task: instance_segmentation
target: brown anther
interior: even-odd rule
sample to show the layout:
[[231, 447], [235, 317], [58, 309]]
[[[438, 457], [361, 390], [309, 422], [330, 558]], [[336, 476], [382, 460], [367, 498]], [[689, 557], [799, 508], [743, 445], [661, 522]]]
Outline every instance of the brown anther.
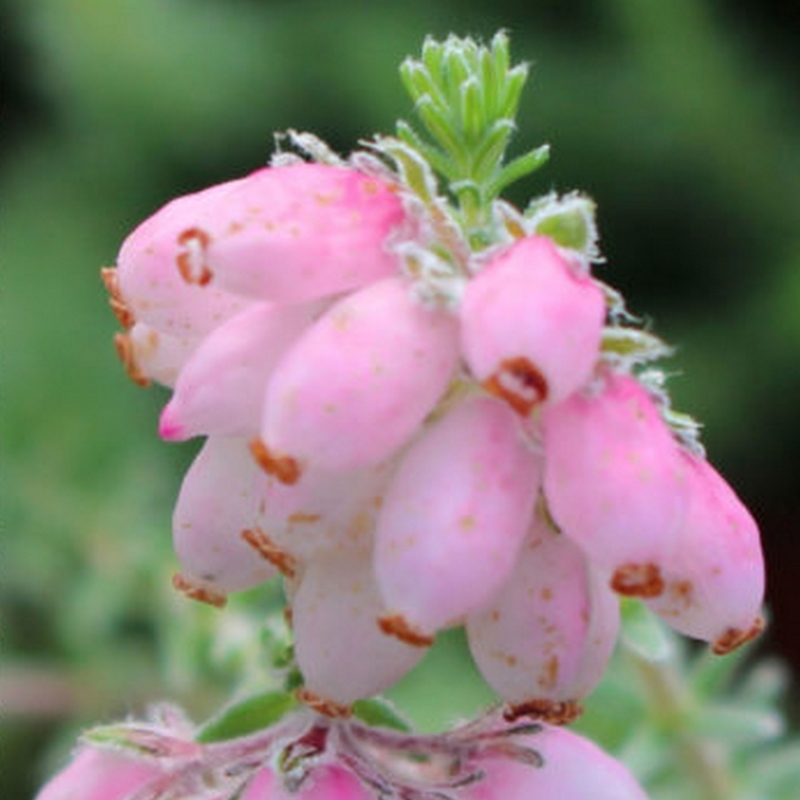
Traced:
[[719, 637], [713, 642], [711, 648], [713, 653], [717, 655], [725, 655], [759, 636], [765, 627], [765, 621], [763, 617], [758, 616], [751, 627], [746, 630], [734, 628], [729, 628]]
[[255, 438], [248, 445], [251, 453], [257, 462], [266, 473], [274, 477], [280, 482], [287, 485], [293, 485], [299, 480], [302, 471], [298, 462], [292, 457], [273, 454], [261, 439]]
[[402, 615], [394, 613], [387, 613], [378, 618], [377, 623], [383, 633], [394, 637], [410, 645], [420, 647], [427, 647], [433, 644], [434, 637], [423, 633], [409, 624]]
[[327, 717], [335, 719], [345, 719], [350, 717], [352, 713], [351, 707], [347, 705], [337, 703], [331, 700], [324, 698], [303, 686], [294, 693], [298, 700], [315, 711]]
[[535, 406], [545, 401], [548, 395], [548, 385], [542, 373], [525, 357], [516, 357], [503, 360], [498, 369], [482, 384], [486, 390], [507, 402], [513, 410], [522, 416], [527, 416]]
[[650, 598], [658, 597], [663, 593], [665, 586], [664, 580], [659, 567], [652, 563], [639, 564], [629, 563], [621, 566], [615, 570], [610, 583], [612, 589], [619, 594], [627, 597]]
[[293, 630], [293, 611], [291, 606], [287, 605], [283, 607], [283, 615], [285, 623], [289, 629], [289, 630]]
[[225, 594], [198, 583], [196, 583], [187, 578], [180, 573], [173, 574], [172, 582], [173, 588], [182, 593], [191, 599], [195, 600], [220, 608], [224, 607], [227, 602], [227, 598]]
[[565, 725], [571, 723], [581, 715], [585, 709], [575, 700], [559, 701], [539, 699], [516, 704], [509, 704], [503, 713], [504, 720], [512, 723], [522, 717], [528, 717], [555, 725]]
[[240, 536], [248, 544], [262, 557], [272, 564], [285, 576], [293, 579], [297, 573], [298, 563], [296, 558], [278, 546], [259, 528], [242, 530]]
[[136, 360], [135, 348], [131, 338], [128, 334], [118, 333], [114, 335], [114, 344], [117, 354], [123, 365], [129, 378], [136, 384], [143, 387], [148, 387], [152, 381], [144, 374]]
[[186, 283], [201, 286], [205, 286], [212, 280], [213, 274], [207, 262], [207, 249], [211, 242], [211, 236], [205, 231], [196, 227], [190, 227], [178, 235], [177, 243], [184, 249], [176, 255], [176, 265], [180, 274]]
[[100, 269], [101, 279], [109, 295], [109, 304], [119, 323], [126, 329], [130, 329], [136, 322], [134, 314], [124, 300], [119, 287], [119, 280], [116, 268], [110, 267]]

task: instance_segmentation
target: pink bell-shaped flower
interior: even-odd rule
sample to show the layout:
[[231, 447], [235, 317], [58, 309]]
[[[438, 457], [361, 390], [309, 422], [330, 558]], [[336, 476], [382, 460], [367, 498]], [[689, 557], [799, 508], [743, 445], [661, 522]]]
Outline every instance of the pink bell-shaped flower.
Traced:
[[257, 303], [220, 326], [207, 336], [188, 360], [176, 381], [173, 396], [162, 412], [159, 426], [162, 439], [181, 440], [200, 434], [254, 436], [258, 433], [267, 382], [277, 360], [311, 321], [317, 304], [285, 306]]
[[269, 383], [263, 417], [261, 461], [266, 470], [290, 483], [299, 478], [308, 463], [327, 469], [350, 469], [384, 460], [413, 434], [447, 388], [457, 364], [457, 322], [444, 312], [424, 308], [411, 298], [406, 280], [391, 277], [352, 294], [335, 304], [293, 345], [277, 365]]
[[619, 622], [619, 602], [606, 582], [601, 580], [579, 548], [565, 536], [554, 531], [538, 512], [517, 561], [514, 573], [489, 603], [467, 620], [467, 633], [471, 653], [482, 675], [497, 693], [510, 704], [509, 718], [525, 714], [559, 723], [568, 722], [580, 713], [579, 701], [591, 691], [601, 678], [615, 645]]
[[663, 567], [675, 548], [683, 520], [687, 496], [685, 467], [677, 444], [645, 389], [632, 376], [608, 374], [599, 389], [577, 392], [563, 402], [544, 411], [542, 425], [545, 456], [544, 491], [548, 507], [557, 526], [586, 552], [599, 566], [612, 572], [612, 586], [623, 595], [643, 597], [656, 597], [664, 591]]
[[499, 588], [513, 570], [517, 554], [530, 521], [541, 475], [541, 457], [524, 441], [516, 415], [500, 401], [487, 397], [468, 398], [423, 434], [403, 458], [380, 513], [376, 534], [376, 574], [388, 612], [381, 622], [383, 629], [407, 641], [429, 642], [436, 631], [480, 607]]
[[516, 760], [503, 751], [485, 754], [475, 765], [486, 774], [483, 778], [461, 790], [458, 797], [463, 800], [590, 800], [647, 800], [647, 795], [627, 768], [588, 740], [564, 728], [545, 726], [542, 731], [516, 741], [540, 754], [543, 761], [542, 766], [534, 766], [522, 759]]
[[118, 260], [119, 293], [136, 317], [170, 333], [205, 333], [242, 308], [241, 301], [231, 300], [232, 296], [292, 303], [351, 290], [396, 272], [395, 257], [384, 247], [387, 236], [404, 218], [400, 201], [387, 186], [354, 170], [317, 164], [300, 164], [262, 169], [242, 178], [172, 201], [134, 231], [123, 245]]
[[293, 596], [292, 613], [296, 657], [305, 682], [301, 697], [308, 704], [327, 716], [344, 716], [355, 700], [372, 696], [390, 687], [422, 658], [424, 650], [384, 635], [377, 626], [376, 619], [384, 609], [373, 574], [370, 551], [358, 553], [349, 552], [320, 557], [311, 562], [301, 576], [299, 586]]
[[464, 356], [473, 375], [491, 391], [504, 399], [519, 413], [525, 415], [538, 403], [558, 403], [584, 384], [590, 376], [598, 356], [605, 309], [604, 294], [590, 277], [568, 261], [548, 238], [537, 236], [519, 240], [467, 283], [460, 308]]
[[251, 457], [245, 439], [212, 436], [206, 441], [184, 478], [173, 516], [173, 543], [182, 567], [182, 575], [176, 579], [176, 587], [197, 598], [221, 606], [227, 593], [244, 590], [262, 583], [278, 574], [272, 563], [260, 555], [246, 539], [246, 532], [257, 528], [260, 503], [266, 478]]
[[757, 524], [729, 485], [705, 459], [683, 451], [689, 491], [688, 505], [677, 547], [665, 565], [664, 576], [666, 589], [661, 596], [649, 602], [649, 606], [674, 628], [685, 635], [711, 642], [714, 653], [727, 653], [756, 636], [764, 628], [760, 613], [764, 592], [764, 564]]
[[228, 195], [244, 178], [221, 184], [171, 201], [138, 226], [124, 241], [118, 256], [116, 270], [106, 270], [103, 275], [112, 296], [112, 307], [126, 311], [129, 319], [144, 322], [162, 333], [178, 336], [202, 337], [223, 322], [239, 313], [251, 303], [248, 299], [230, 293], [215, 285], [209, 287], [210, 275], [203, 271], [203, 266], [191, 252], [192, 238], [224, 209]]
[[84, 746], [73, 757], [69, 764], [46, 784], [37, 795], [35, 800], [129, 800], [140, 790], [163, 775], [163, 771], [154, 761], [135, 758], [123, 752]]

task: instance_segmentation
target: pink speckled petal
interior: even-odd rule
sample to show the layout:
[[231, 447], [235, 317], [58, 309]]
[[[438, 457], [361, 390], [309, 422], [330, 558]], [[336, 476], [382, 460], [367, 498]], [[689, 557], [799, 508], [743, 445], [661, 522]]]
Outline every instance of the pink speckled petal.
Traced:
[[202, 434], [211, 435], [255, 436], [258, 432], [267, 381], [278, 359], [312, 320], [317, 305], [274, 306], [264, 303], [257, 303], [222, 325], [206, 337], [185, 365], [176, 381], [173, 397], [162, 413], [159, 427], [162, 439], [179, 440]]
[[647, 796], [627, 767], [601, 750], [589, 740], [564, 728], [545, 726], [541, 732], [521, 739], [515, 738], [515, 742], [538, 752], [545, 763], [539, 768], [503, 755], [489, 755], [479, 760], [475, 765], [486, 773], [483, 779], [463, 789], [458, 797], [465, 800], [647, 800]]
[[618, 601], [607, 585], [598, 584], [583, 553], [565, 535], [556, 533], [538, 513], [518, 558], [514, 574], [487, 605], [467, 620], [468, 641], [474, 660], [486, 680], [503, 699], [509, 702], [517, 714], [528, 713], [553, 721], [567, 721], [579, 711], [577, 703], [592, 690], [604, 672], [616, 640], [619, 621]]
[[372, 571], [371, 552], [338, 554], [314, 559], [303, 574], [292, 605], [292, 614], [297, 660], [305, 680], [305, 688], [321, 701], [346, 706], [358, 699], [372, 696], [390, 687], [419, 661], [425, 651], [383, 635], [375, 622], [383, 609]]
[[728, 652], [756, 635], [763, 625], [760, 615], [764, 592], [764, 562], [757, 523], [732, 489], [712, 466], [703, 458], [684, 452], [689, 486], [688, 508], [677, 547], [665, 570], [666, 589], [663, 595], [650, 603], [650, 607], [681, 633], [713, 643], [716, 652]]
[[510, 574], [529, 523], [541, 477], [541, 459], [523, 439], [516, 415], [503, 403], [493, 398], [476, 397], [467, 399], [429, 429], [409, 450], [403, 460], [387, 494], [376, 532], [376, 574], [390, 616], [420, 634], [430, 635], [483, 605]]
[[36, 800], [127, 800], [165, 772], [152, 761], [140, 760], [123, 753], [86, 746], [79, 750], [66, 767], [46, 784], [36, 796]]
[[543, 413], [543, 437], [545, 449], [544, 488], [548, 506], [557, 525], [603, 568], [612, 571], [614, 588], [622, 594], [644, 597], [658, 596], [664, 589], [662, 571], [666, 558], [673, 552], [683, 520], [687, 496], [685, 469], [678, 446], [645, 389], [632, 376], [608, 375], [599, 391], [577, 393]]
[[585, 383], [590, 376], [598, 356], [605, 309], [603, 293], [588, 275], [581, 273], [562, 256], [551, 241], [544, 237], [531, 237], [519, 241], [492, 262], [467, 285], [460, 308], [463, 347], [466, 360], [474, 376], [523, 415], [540, 403], [558, 403]]
[[173, 336], [161, 332], [142, 322], [137, 322], [127, 333], [120, 333], [115, 336], [115, 345], [130, 377], [137, 383], [144, 384], [152, 380], [169, 387], [174, 385], [178, 375], [200, 343], [198, 338], [186, 336]]
[[457, 323], [447, 313], [422, 307], [411, 298], [405, 280], [392, 277], [353, 294], [331, 307], [294, 345], [276, 367], [268, 388], [262, 427], [263, 443], [273, 458], [292, 458], [301, 471], [307, 464], [333, 469], [351, 469], [385, 459], [412, 435], [447, 388], [457, 362]]
[[237, 438], [212, 437], [205, 443], [184, 478], [173, 517], [173, 540], [184, 577], [223, 595], [259, 585], [277, 574], [275, 568], [242, 538], [243, 531], [253, 529], [257, 524], [259, 503], [265, 479], [250, 455], [245, 441]]
[[138, 226], [124, 241], [117, 259], [116, 279], [120, 297], [135, 319], [146, 323], [161, 332], [180, 337], [201, 337], [249, 306], [250, 300], [223, 290], [218, 286], [202, 285], [199, 280], [187, 281], [178, 265], [186, 263], [187, 245], [179, 241], [184, 233], [211, 224], [224, 208], [228, 195], [243, 179], [215, 186], [171, 201]]
[[386, 236], [404, 219], [400, 200], [383, 184], [353, 170], [315, 164], [262, 169], [242, 178], [172, 201], [139, 226], [125, 241], [119, 253], [117, 275], [120, 298], [136, 318], [172, 335], [203, 335], [243, 309], [251, 298], [293, 303], [351, 290], [396, 272], [396, 260], [385, 247]]

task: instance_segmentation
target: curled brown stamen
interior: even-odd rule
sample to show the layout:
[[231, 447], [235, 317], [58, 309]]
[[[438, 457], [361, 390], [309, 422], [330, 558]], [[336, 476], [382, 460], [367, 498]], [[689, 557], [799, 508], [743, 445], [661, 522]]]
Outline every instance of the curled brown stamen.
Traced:
[[189, 284], [204, 286], [211, 281], [213, 274], [207, 262], [207, 250], [211, 242], [211, 237], [207, 232], [197, 227], [192, 227], [181, 232], [176, 240], [183, 249], [176, 256], [176, 265], [181, 276]]
[[434, 637], [423, 633], [409, 624], [401, 614], [385, 614], [378, 618], [377, 623], [383, 633], [394, 637], [410, 645], [420, 647], [427, 647], [433, 644]]
[[542, 373], [525, 357], [516, 357], [503, 360], [497, 370], [482, 384], [486, 390], [506, 401], [512, 409], [522, 416], [527, 416], [536, 405], [546, 401], [548, 394], [548, 385]]
[[285, 576], [293, 579], [297, 573], [298, 563], [296, 558], [279, 547], [259, 528], [242, 530], [240, 536], [248, 544], [262, 557], [271, 563]]
[[271, 452], [264, 442], [260, 439], [256, 438], [249, 443], [249, 450], [257, 462], [266, 473], [276, 478], [279, 482], [289, 485], [295, 484], [300, 478], [302, 471], [298, 461], [289, 456], [277, 455]]
[[665, 585], [660, 568], [655, 564], [651, 563], [639, 564], [629, 563], [621, 566], [615, 570], [611, 580], [611, 588], [619, 594], [628, 597], [651, 598], [658, 597], [663, 593]]
[[191, 599], [220, 608], [226, 606], [227, 598], [225, 594], [198, 583], [196, 583], [187, 578], [180, 573], [176, 573], [172, 579], [172, 584], [175, 589]]
[[513, 722], [522, 717], [528, 717], [556, 725], [563, 725], [571, 723], [583, 713], [583, 707], [575, 700], [559, 701], [543, 699], [538, 699], [516, 704], [510, 704], [503, 712], [504, 719], [509, 722]]
[[145, 375], [136, 359], [135, 347], [131, 338], [128, 334], [118, 333], [114, 335], [114, 344], [117, 354], [123, 365], [129, 378], [136, 384], [143, 387], [148, 387], [152, 381]]
[[119, 323], [126, 329], [130, 329], [136, 323], [135, 316], [123, 298], [119, 286], [119, 280], [116, 268], [109, 267], [107, 268], [101, 268], [100, 273], [101, 279], [109, 295], [109, 304]]
[[327, 717], [338, 719], [344, 719], [350, 717], [352, 713], [350, 706], [337, 703], [331, 700], [324, 698], [304, 687], [296, 691], [295, 695], [299, 701], [306, 705], [315, 711]]

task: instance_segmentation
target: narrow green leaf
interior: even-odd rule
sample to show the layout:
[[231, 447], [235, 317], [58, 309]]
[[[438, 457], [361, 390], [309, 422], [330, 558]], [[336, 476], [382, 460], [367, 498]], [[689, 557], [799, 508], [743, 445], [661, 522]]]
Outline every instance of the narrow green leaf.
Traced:
[[415, 108], [420, 119], [433, 138], [439, 143], [442, 148], [460, 162], [464, 162], [465, 154], [464, 147], [457, 134], [453, 129], [450, 121], [445, 116], [430, 97], [427, 95], [420, 98]]
[[485, 117], [479, 85], [477, 80], [473, 77], [462, 83], [460, 108], [461, 114], [461, 124], [467, 144], [473, 148], [484, 135], [489, 120]]
[[660, 620], [641, 602], [634, 600], [624, 600], [621, 605], [623, 625], [622, 630], [622, 641], [640, 657], [651, 662], [663, 662], [669, 659], [673, 653], [674, 647]]
[[513, 160], [503, 167], [498, 174], [487, 186], [487, 194], [489, 198], [498, 196], [507, 186], [528, 175], [543, 166], [549, 158], [549, 145], [544, 145], [536, 149], [520, 156]]
[[499, 116], [514, 119], [516, 116], [522, 92], [528, 77], [528, 67], [525, 65], [519, 65], [508, 73], [503, 85], [498, 111]]
[[411, 726], [405, 718], [398, 712], [390, 701], [383, 698], [370, 698], [356, 701], [353, 705], [353, 713], [355, 717], [372, 726], [383, 727], [405, 732], [411, 731]]
[[283, 716], [297, 705], [297, 701], [292, 695], [282, 691], [272, 691], [250, 697], [230, 706], [203, 726], [196, 738], [197, 742], [208, 743], [240, 737], [268, 727], [278, 722]]

